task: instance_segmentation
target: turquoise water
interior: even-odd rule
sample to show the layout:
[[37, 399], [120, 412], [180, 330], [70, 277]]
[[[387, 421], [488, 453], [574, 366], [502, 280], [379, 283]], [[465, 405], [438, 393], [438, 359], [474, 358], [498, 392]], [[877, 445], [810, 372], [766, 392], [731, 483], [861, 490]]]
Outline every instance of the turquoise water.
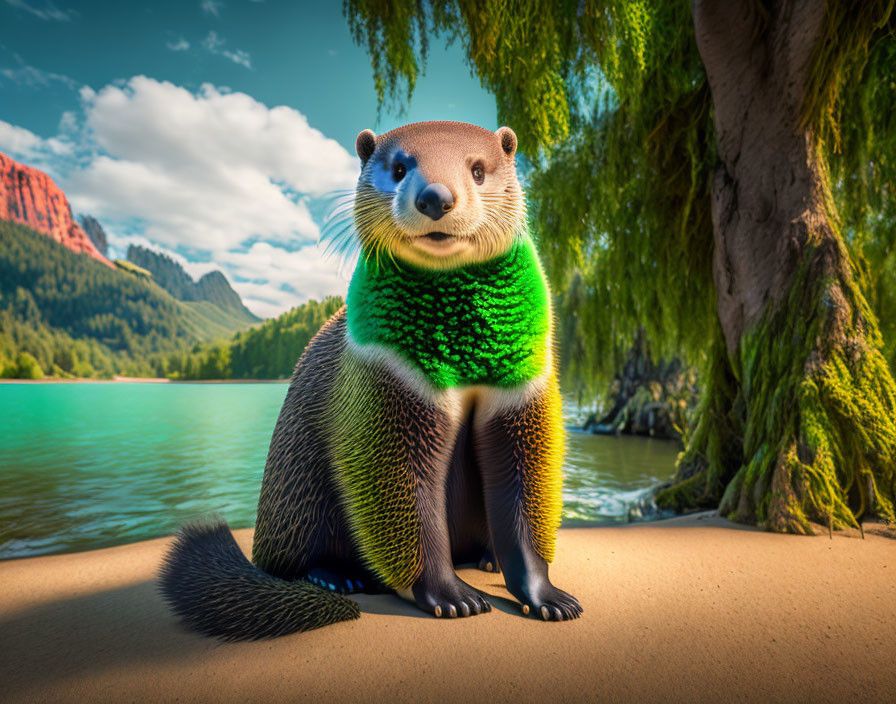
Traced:
[[[127, 543], [172, 534], [185, 521], [216, 511], [236, 527], [252, 526], [268, 444], [288, 385], [284, 384], [197, 384], [61, 383], [57, 384], [0, 384], [0, 559], [76, 551]], [[612, 438], [570, 432], [565, 470], [564, 520], [568, 523], [638, 520], [650, 510], [644, 489], [670, 476], [677, 448], [672, 442], [631, 438]]]

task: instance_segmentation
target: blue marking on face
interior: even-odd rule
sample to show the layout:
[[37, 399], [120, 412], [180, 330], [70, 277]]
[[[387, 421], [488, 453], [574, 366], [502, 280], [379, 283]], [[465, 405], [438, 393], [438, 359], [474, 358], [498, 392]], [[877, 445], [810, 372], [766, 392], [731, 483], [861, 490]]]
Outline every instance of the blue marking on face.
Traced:
[[[417, 166], [417, 160], [400, 149], [397, 149], [393, 152], [385, 154], [372, 165], [371, 174], [371, 183], [377, 191], [385, 193], [395, 193], [403, 181], [407, 179], [411, 173]], [[396, 168], [400, 165], [404, 167], [404, 174], [402, 178], [397, 178]]]

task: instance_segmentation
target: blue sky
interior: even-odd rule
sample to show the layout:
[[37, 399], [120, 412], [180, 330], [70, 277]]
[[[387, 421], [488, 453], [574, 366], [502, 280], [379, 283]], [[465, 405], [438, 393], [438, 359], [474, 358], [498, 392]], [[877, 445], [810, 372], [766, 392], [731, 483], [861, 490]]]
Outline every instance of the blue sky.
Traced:
[[272, 316], [306, 299], [345, 291], [348, 275], [338, 261], [325, 258], [317, 246], [323, 204], [331, 191], [350, 188], [358, 172], [353, 139], [367, 126], [380, 133], [405, 122], [432, 119], [462, 120], [497, 129], [494, 101], [471, 75], [459, 48], [433, 42], [427, 70], [405, 112], [386, 107], [378, 124], [369, 58], [353, 43], [339, 2], [298, 3], [285, 0], [185, 0], [181, 2], [48, 2], [44, 0], [0, 0], [0, 151], [47, 171], [65, 189], [76, 213], [88, 212], [101, 219], [119, 256], [130, 242], [147, 244], [177, 256], [194, 276], [219, 267], [256, 314]]

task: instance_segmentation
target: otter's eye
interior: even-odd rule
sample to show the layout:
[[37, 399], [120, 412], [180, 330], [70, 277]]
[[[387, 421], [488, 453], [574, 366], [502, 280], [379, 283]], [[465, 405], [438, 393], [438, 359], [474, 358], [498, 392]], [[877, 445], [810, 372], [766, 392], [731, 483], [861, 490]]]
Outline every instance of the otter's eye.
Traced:
[[482, 164], [477, 162], [477, 163], [473, 165], [471, 171], [474, 181], [479, 185], [483, 184], [485, 177], [485, 173]]
[[396, 162], [393, 166], [392, 173], [394, 179], [397, 183], [402, 180], [406, 174], [406, 169], [405, 165], [400, 162]]

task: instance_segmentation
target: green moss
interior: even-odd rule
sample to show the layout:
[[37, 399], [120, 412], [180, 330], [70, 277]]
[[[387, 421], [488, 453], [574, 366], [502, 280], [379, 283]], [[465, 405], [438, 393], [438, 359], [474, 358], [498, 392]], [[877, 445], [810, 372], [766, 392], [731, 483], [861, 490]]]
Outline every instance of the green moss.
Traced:
[[721, 340], [716, 340], [713, 365], [705, 377], [705, 395], [699, 408], [696, 427], [679, 459], [674, 483], [658, 492], [656, 500], [659, 506], [680, 510], [718, 505], [721, 514], [737, 522], [754, 523], [778, 532], [813, 533], [812, 523], [835, 528], [854, 526], [870, 512], [893, 523], [896, 494], [896, 387], [882, 353], [877, 323], [849, 269], [847, 255], [836, 233], [826, 232], [810, 241], [786, 298], [771, 305], [763, 318], [742, 338], [738, 359], [727, 365]]
[[855, 526], [869, 511], [893, 523], [896, 492], [896, 388], [883, 355], [876, 321], [849, 270], [844, 248], [836, 235], [811, 242], [786, 300], [775, 306], [743, 337], [740, 350], [741, 392], [746, 402], [743, 465], [727, 488], [720, 503], [720, 513], [736, 521], [755, 523], [780, 532], [813, 533], [812, 522], [836, 528]]

